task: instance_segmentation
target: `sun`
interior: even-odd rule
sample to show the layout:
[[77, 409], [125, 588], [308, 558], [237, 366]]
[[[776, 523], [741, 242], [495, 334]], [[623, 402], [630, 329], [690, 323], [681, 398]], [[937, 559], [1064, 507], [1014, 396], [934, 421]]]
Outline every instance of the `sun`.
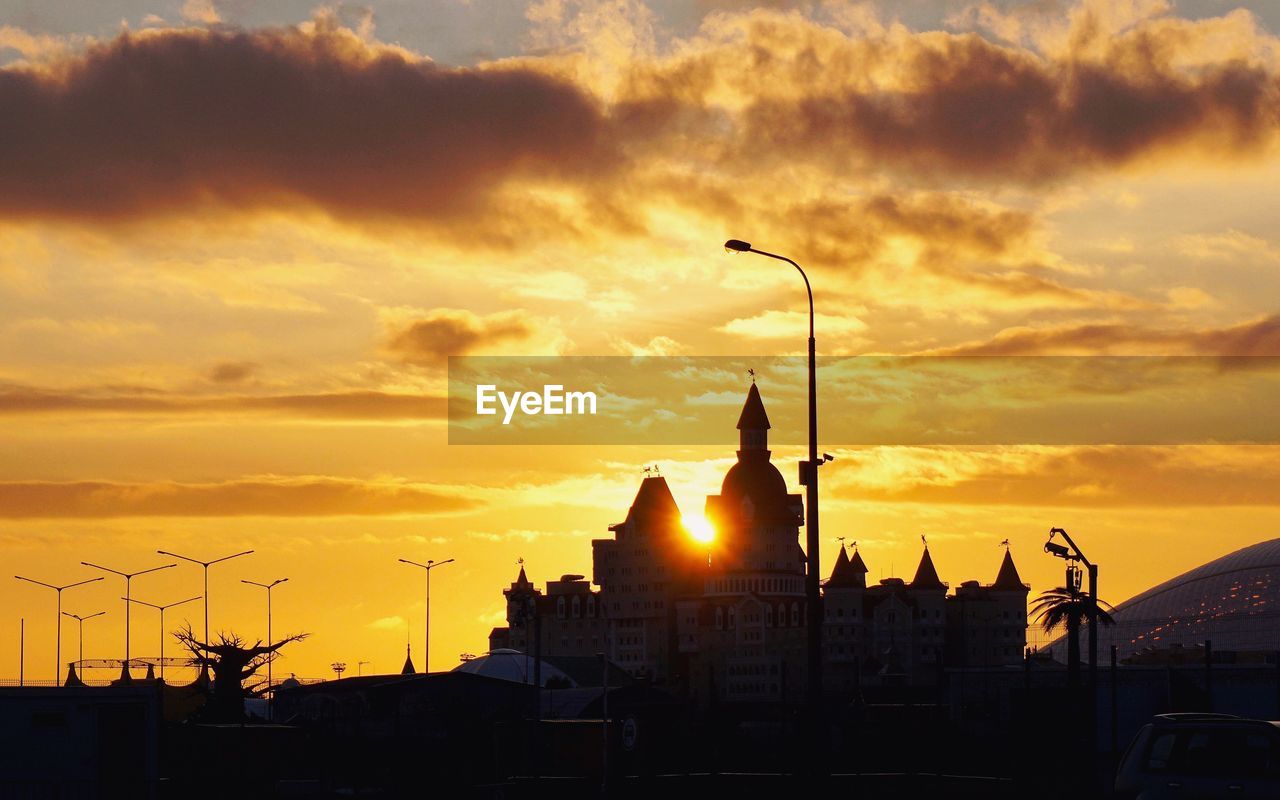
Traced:
[[715, 539], [716, 531], [711, 522], [701, 515], [682, 515], [682, 524], [693, 540], [703, 543], [709, 543]]

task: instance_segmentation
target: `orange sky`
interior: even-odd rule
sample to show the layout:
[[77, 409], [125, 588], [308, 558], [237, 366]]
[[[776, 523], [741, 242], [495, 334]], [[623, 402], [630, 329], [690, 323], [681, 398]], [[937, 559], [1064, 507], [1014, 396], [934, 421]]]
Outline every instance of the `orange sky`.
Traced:
[[[433, 39], [388, 9], [363, 16], [289, 6], [290, 19], [236, 18], [235, 3], [134, 4], [119, 21], [0, 11], [0, 547], [7, 571], [58, 584], [93, 576], [81, 560], [132, 570], [162, 563], [157, 547], [207, 558], [254, 547], [256, 554], [213, 570], [212, 623], [256, 637], [265, 626], [263, 596], [238, 580], [292, 579], [277, 590], [275, 631], [311, 631], [279, 668], [318, 678], [335, 661], [398, 669], [407, 628], [421, 651], [422, 574], [395, 561], [457, 558], [433, 576], [433, 669], [483, 649], [520, 556], [536, 581], [590, 570], [590, 540], [624, 517], [646, 464], [660, 463], [684, 512], [699, 512], [732, 457], [732, 447], [449, 447], [443, 417], [447, 355], [777, 355], [803, 352], [804, 294], [789, 267], [721, 250], [731, 235], [801, 260], [814, 279], [822, 354], [1280, 354], [1280, 253], [1273, 216], [1280, 199], [1280, 49], [1266, 8], [1153, 2], [859, 4], [541, 0], [523, 5], [428, 3], [451, 40]], [[1103, 596], [1114, 602], [1231, 549], [1275, 536], [1280, 456], [1270, 446], [862, 448], [826, 441], [838, 461], [823, 470], [824, 558], [829, 564], [839, 535], [859, 541], [873, 576], [911, 573], [926, 533], [943, 580], [993, 579], [1007, 537], [1024, 578], [1040, 590], [1060, 580], [1059, 563], [1039, 552], [1049, 526], [1065, 526], [1102, 566]], [[52, 593], [10, 579], [0, 582], [0, 677], [16, 677], [18, 619], [27, 618], [27, 676], [52, 676]], [[118, 580], [67, 593], [66, 610], [109, 614], [86, 625], [86, 657], [120, 657], [124, 632]], [[136, 581], [135, 596], [162, 603], [199, 593], [199, 570], [186, 565]], [[133, 653], [158, 650], [155, 612], [135, 611]], [[714, 376], [707, 391], [745, 393], [745, 376]], [[64, 661], [76, 645], [65, 626]]]

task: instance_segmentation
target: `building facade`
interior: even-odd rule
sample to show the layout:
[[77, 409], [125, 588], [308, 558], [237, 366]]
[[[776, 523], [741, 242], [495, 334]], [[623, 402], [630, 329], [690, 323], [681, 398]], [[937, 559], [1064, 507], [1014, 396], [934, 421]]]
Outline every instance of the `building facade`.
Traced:
[[[707, 498], [705, 513], [717, 532], [712, 542], [700, 546], [690, 538], [665, 478], [645, 477], [624, 521], [609, 527], [613, 538], [593, 540], [593, 580], [569, 574], [539, 590], [528, 580], [522, 564], [517, 580], [506, 590], [508, 625], [490, 632], [490, 650], [512, 649], [537, 655], [583, 656], [603, 653], [634, 676], [672, 687], [699, 701], [776, 702], [800, 697], [805, 690], [805, 555], [798, 541], [805, 513], [801, 496], [790, 492], [768, 449], [769, 420], [757, 386], [752, 383], [738, 421], [739, 449], [718, 493]], [[856, 547], [851, 558], [843, 546], [823, 590], [824, 690], [847, 693], [872, 685], [932, 685], [947, 667], [995, 667], [1020, 663], [1026, 643], [1027, 585], [1022, 583], [1007, 548], [993, 584], [965, 581], [952, 593], [940, 577], [926, 545], [913, 579], [887, 578], [868, 586], [866, 565]]]

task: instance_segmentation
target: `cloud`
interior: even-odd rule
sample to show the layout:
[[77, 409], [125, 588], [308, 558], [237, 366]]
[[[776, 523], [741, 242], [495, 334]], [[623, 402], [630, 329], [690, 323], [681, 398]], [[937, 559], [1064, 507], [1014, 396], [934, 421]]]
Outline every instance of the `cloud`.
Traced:
[[595, 102], [564, 80], [520, 68], [446, 69], [400, 49], [374, 43], [323, 14], [304, 26], [248, 31], [182, 29], [126, 32], [109, 42], [92, 44], [81, 54], [40, 65], [0, 69], [0, 118], [7, 120], [0, 137], [0, 212], [109, 220], [213, 206], [240, 208], [317, 206], [337, 215], [456, 218], [483, 208], [487, 198], [511, 177], [563, 176], [602, 168], [606, 160], [599, 146], [603, 120]]
[[242, 479], [216, 483], [179, 483], [175, 482], [123, 483], [100, 481], [51, 482], [37, 481], [0, 481], [0, 517], [16, 519], [33, 518], [196, 517], [263, 516], [309, 517], [357, 515], [440, 514], [465, 511], [476, 507], [478, 502], [430, 485], [386, 482], [370, 482], [330, 477], [266, 478]]
[[[769, 310], [754, 317], [733, 319], [719, 328], [726, 333], [756, 339], [794, 338], [808, 331], [808, 312]], [[855, 316], [838, 316], [818, 313], [815, 322], [822, 330], [824, 334], [836, 338], [844, 338], [866, 331], [867, 325]]]
[[221, 361], [211, 367], [208, 373], [209, 380], [215, 383], [240, 383], [252, 377], [257, 371], [259, 366], [253, 362], [237, 361]]
[[[795, 82], [798, 92], [753, 93], [744, 88], [742, 151], [772, 160], [813, 157], [859, 169], [878, 171], [879, 164], [929, 180], [941, 176], [1042, 182], [1084, 172], [1118, 167], [1179, 150], [1190, 150], [1216, 158], [1262, 152], [1275, 138], [1280, 91], [1273, 61], [1229, 56], [1207, 63], [1195, 58], [1195, 48], [1209, 45], [1222, 29], [1215, 21], [1174, 23], [1155, 14], [1119, 31], [1094, 16], [1080, 15], [1074, 46], [1058, 52], [1002, 45], [973, 34], [906, 33], [900, 28], [843, 39], [793, 17], [760, 14], [739, 24], [717, 44], [726, 49], [736, 40], [762, 48], [756, 65]], [[1241, 28], [1232, 33], [1265, 49], [1266, 34]], [[748, 66], [736, 79], [714, 75], [702, 85], [718, 87], [720, 81], [745, 82], [754, 70]], [[845, 72], [860, 63], [860, 76]]]
[[1272, 315], [1224, 327], [1185, 330], [1153, 328], [1124, 323], [1102, 323], [1038, 328], [1018, 327], [1005, 329], [990, 339], [929, 351], [927, 355], [996, 355], [1000, 356], [1126, 354], [1254, 356], [1280, 356], [1280, 315]]
[[1161, 447], [984, 448], [974, 449], [928, 448], [876, 448], [838, 453], [836, 470], [829, 477], [828, 488], [836, 502], [900, 502], [934, 504], [1059, 507], [1275, 506], [1274, 484], [1280, 476], [1280, 459], [1273, 448], [1211, 446]]
[[0, 415], [45, 414], [227, 414], [266, 413], [313, 418], [370, 419], [442, 419], [446, 414], [446, 399], [442, 397], [365, 391], [284, 395], [183, 396], [159, 392], [59, 391], [18, 387], [0, 388]]
[[402, 617], [397, 615], [395, 616], [381, 617], [368, 623], [367, 627], [374, 630], [393, 630], [400, 631], [406, 628], [406, 620]]
[[534, 333], [534, 326], [522, 311], [497, 312], [483, 317], [464, 309], [439, 308], [393, 332], [385, 345], [389, 351], [408, 363], [429, 366], [440, 365], [451, 355], [464, 355], [489, 346], [527, 339]]

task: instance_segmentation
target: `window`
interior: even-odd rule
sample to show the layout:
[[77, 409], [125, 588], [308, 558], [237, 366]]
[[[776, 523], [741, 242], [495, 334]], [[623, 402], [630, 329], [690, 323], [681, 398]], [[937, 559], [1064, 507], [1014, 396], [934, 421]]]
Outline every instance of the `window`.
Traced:
[[560, 596], [557, 600], [557, 617], [564, 619], [565, 615], [565, 598]]

